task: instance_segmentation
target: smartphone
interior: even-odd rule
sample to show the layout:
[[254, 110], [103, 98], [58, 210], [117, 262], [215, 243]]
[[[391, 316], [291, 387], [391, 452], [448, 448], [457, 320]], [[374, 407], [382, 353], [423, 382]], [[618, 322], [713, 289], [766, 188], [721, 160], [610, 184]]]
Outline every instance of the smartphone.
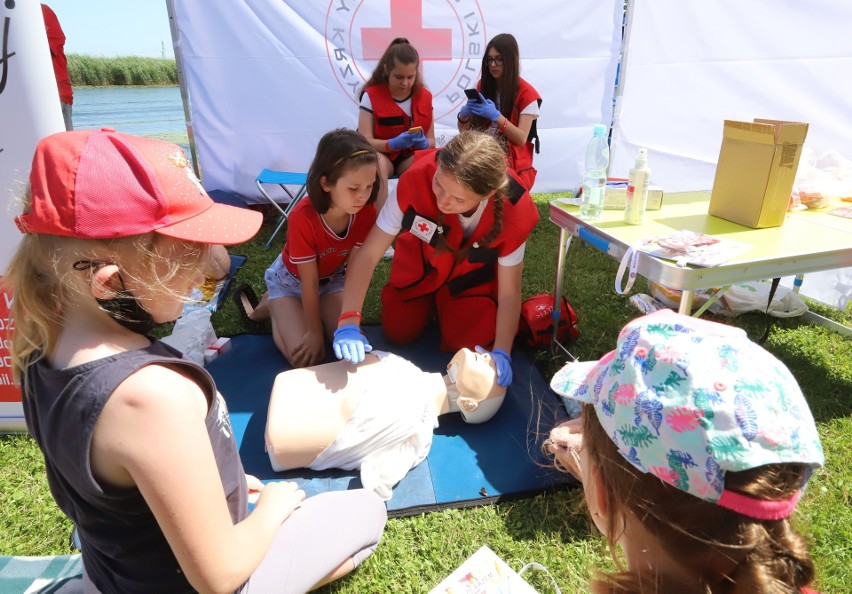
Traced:
[[464, 92], [467, 97], [471, 100], [478, 102], [482, 102], [479, 93], [476, 89], [465, 89]]
[[416, 126], [414, 127], [409, 128], [408, 133], [411, 134], [419, 134], [423, 131], [421, 126]]

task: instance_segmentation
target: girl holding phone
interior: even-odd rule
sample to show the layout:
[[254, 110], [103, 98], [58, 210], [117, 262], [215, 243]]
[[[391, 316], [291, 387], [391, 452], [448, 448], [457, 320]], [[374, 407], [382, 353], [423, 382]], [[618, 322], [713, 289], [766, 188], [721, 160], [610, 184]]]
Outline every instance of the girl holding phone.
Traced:
[[379, 163], [382, 182], [377, 202], [379, 211], [387, 197], [387, 179], [393, 175], [400, 175], [412, 165], [414, 151], [435, 147], [433, 124], [432, 95], [423, 83], [419, 54], [406, 38], [395, 38], [385, 51], [368, 81], [364, 85], [360, 98], [358, 128], [380, 155]]
[[458, 115], [458, 130], [480, 129], [498, 137], [506, 145], [508, 166], [516, 172], [528, 190], [532, 188], [537, 172], [533, 165], [533, 151], [539, 153], [539, 141], [535, 122], [539, 116], [542, 99], [533, 86], [520, 77], [519, 51], [516, 39], [510, 34], [498, 34], [488, 42], [482, 62], [482, 75], [477, 87], [478, 95], [467, 91], [468, 100]]

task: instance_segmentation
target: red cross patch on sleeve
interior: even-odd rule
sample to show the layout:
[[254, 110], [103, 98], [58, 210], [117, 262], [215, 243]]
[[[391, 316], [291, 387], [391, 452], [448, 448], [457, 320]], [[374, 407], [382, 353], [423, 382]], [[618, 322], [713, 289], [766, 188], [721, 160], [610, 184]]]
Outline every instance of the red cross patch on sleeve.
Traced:
[[436, 230], [440, 234], [440, 229], [436, 223], [430, 220], [417, 215], [416, 214], [410, 228], [411, 233], [427, 243], [431, 243]]

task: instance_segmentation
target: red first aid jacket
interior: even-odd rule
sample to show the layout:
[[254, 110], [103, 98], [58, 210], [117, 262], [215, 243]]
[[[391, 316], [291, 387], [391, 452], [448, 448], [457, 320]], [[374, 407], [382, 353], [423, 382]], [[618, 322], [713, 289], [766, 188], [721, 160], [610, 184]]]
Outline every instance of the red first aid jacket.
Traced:
[[[465, 242], [463, 230], [456, 215], [445, 215], [442, 220], [432, 189], [432, 180], [438, 166], [437, 161], [438, 149], [417, 151], [413, 165], [400, 177], [397, 190], [397, 199], [403, 214], [402, 229], [396, 241], [388, 286], [397, 290], [405, 301], [436, 292], [446, 285], [452, 298], [464, 292], [496, 296], [496, 281], [497, 259], [510, 254], [522, 245], [539, 220], [538, 211], [529, 194], [510, 170], [510, 183], [503, 202], [502, 230], [489, 245], [478, 246], [478, 242], [490, 233], [494, 222], [493, 200], [489, 201], [477, 226]], [[438, 222], [448, 244], [456, 251], [465, 246], [471, 246], [467, 259], [457, 263], [454, 252], [436, 250], [439, 237]]]
[[[379, 84], [368, 87], [364, 90], [369, 96], [373, 111], [374, 137], [378, 139], [389, 140], [415, 126], [421, 126], [425, 135], [433, 125], [432, 93], [427, 89], [422, 87], [413, 93], [411, 100], [412, 117], [408, 116], [399, 106], [391, 95], [387, 85]], [[388, 153], [388, 157], [392, 162], [400, 156], [407, 157], [415, 152], [412, 148], [407, 150]]]

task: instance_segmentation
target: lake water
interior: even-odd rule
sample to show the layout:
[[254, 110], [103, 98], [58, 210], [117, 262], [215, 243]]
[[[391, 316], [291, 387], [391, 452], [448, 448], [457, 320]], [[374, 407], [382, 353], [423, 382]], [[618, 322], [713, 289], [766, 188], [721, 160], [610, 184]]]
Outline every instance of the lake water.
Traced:
[[158, 138], [179, 144], [189, 154], [183, 107], [179, 87], [75, 87], [74, 91], [73, 122], [75, 129], [99, 129], [103, 127], [113, 128], [118, 131], [141, 136]]

